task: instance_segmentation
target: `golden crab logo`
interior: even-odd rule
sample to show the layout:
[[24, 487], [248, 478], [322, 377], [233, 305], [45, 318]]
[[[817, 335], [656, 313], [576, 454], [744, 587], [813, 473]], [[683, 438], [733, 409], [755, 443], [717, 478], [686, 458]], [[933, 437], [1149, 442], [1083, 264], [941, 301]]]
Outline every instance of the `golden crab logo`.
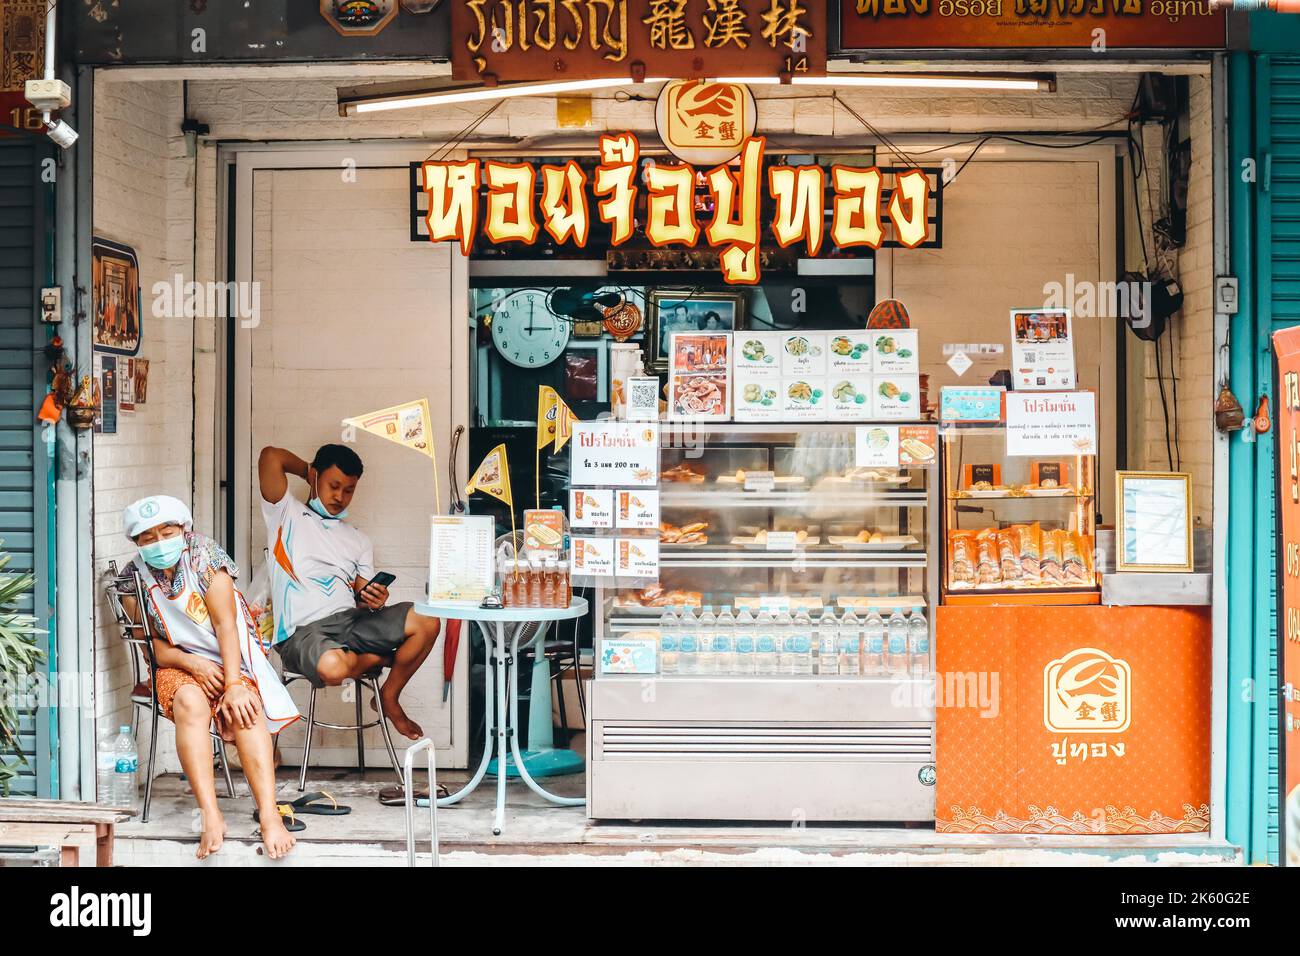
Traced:
[[1126, 661], [1112, 657], [1104, 651], [1093, 648], [1079, 648], [1049, 663], [1044, 669], [1044, 724], [1050, 732], [1120, 733], [1129, 727], [1131, 712], [1131, 669]]

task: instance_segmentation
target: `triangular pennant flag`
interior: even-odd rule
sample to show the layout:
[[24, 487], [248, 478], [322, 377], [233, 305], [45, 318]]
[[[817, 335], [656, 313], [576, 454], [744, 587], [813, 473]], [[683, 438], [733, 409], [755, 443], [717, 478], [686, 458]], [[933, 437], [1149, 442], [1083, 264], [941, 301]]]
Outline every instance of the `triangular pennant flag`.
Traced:
[[537, 421], [537, 442], [536, 446], [538, 451], [553, 443], [556, 437], [556, 427], [557, 409], [561, 401], [558, 394], [551, 386], [539, 386]]
[[513, 509], [513, 502], [506, 450], [505, 444], [500, 444], [490, 451], [482, 461], [466, 486], [465, 493], [470, 495], [475, 491], [481, 491], [499, 499]]
[[343, 423], [394, 442], [427, 455], [431, 460], [435, 458], [432, 438], [429, 408], [427, 399], [421, 399], [358, 416], [344, 419]]
[[555, 416], [555, 441], [553, 451], [558, 453], [572, 436], [574, 422], [580, 421], [563, 401], [557, 397], [557, 404]]

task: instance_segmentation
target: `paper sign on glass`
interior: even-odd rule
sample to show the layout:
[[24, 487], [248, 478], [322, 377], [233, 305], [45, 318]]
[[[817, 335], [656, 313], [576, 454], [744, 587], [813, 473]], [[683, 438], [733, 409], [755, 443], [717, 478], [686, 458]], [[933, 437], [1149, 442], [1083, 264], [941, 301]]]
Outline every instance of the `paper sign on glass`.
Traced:
[[1071, 314], [1067, 309], [1019, 309], [1011, 311], [1012, 367], [1014, 387], [1019, 390], [1054, 389], [1073, 389], [1076, 383]]
[[660, 522], [660, 510], [659, 491], [646, 489], [621, 489], [616, 492], [616, 527], [623, 529], [658, 529]]
[[571, 487], [627, 486], [654, 487], [658, 485], [659, 427], [656, 423], [597, 422], [575, 422], [571, 447]]
[[1096, 454], [1096, 396], [1090, 391], [1050, 392], [1024, 392], [1012, 391], [1006, 393], [1007, 456], [1046, 457]]
[[571, 489], [570, 494], [570, 527], [575, 528], [614, 528], [614, 491], [607, 489]]
[[659, 578], [659, 541], [657, 537], [636, 537], [617, 539], [617, 573], [618, 577], [641, 578]]
[[494, 583], [494, 519], [489, 516], [450, 516], [434, 515], [431, 526], [429, 596], [430, 601], [456, 601], [479, 602], [492, 591]]
[[858, 426], [855, 430], [855, 465], [862, 468], [897, 467], [899, 463], [899, 426]]
[[614, 572], [615, 549], [616, 539], [595, 537], [575, 536], [571, 542], [571, 572], [573, 576], [613, 576]]

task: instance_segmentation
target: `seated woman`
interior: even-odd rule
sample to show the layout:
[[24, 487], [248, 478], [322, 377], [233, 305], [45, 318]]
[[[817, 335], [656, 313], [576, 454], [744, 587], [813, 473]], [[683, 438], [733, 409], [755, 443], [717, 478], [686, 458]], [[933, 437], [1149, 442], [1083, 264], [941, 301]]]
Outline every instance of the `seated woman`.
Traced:
[[301, 716], [260, 644], [247, 604], [233, 582], [239, 571], [228, 555], [211, 538], [192, 532], [192, 517], [186, 505], [174, 497], [153, 495], [126, 507], [122, 524], [139, 551], [134, 562], [144, 582], [158, 672], [153, 676], [162, 713], [175, 723], [177, 752], [200, 809], [202, 828], [197, 855], [201, 860], [220, 849], [227, 829], [216, 800], [210, 731], [214, 718], [223, 739], [234, 742], [257, 806], [263, 844], [272, 860], [285, 856], [295, 844], [279, 815], [275, 795], [272, 735]]

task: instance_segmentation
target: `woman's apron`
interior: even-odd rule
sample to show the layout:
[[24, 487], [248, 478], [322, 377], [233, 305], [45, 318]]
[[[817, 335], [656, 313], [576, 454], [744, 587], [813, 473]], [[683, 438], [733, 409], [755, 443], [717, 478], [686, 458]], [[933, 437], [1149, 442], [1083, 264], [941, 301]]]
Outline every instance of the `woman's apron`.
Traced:
[[[148, 588], [149, 599], [163, 624], [164, 636], [173, 645], [222, 665], [219, 643], [203, 597], [195, 586], [195, 573], [191, 567], [190, 551], [188, 545], [175, 568], [182, 579], [181, 589], [174, 597], [170, 596], [138, 555], [134, 562]], [[252, 680], [261, 699], [263, 714], [271, 735], [300, 718], [297, 708], [268, 659], [257, 636], [248, 607], [241, 593], [234, 589], [237, 604], [235, 618], [241, 653], [241, 673]]]

